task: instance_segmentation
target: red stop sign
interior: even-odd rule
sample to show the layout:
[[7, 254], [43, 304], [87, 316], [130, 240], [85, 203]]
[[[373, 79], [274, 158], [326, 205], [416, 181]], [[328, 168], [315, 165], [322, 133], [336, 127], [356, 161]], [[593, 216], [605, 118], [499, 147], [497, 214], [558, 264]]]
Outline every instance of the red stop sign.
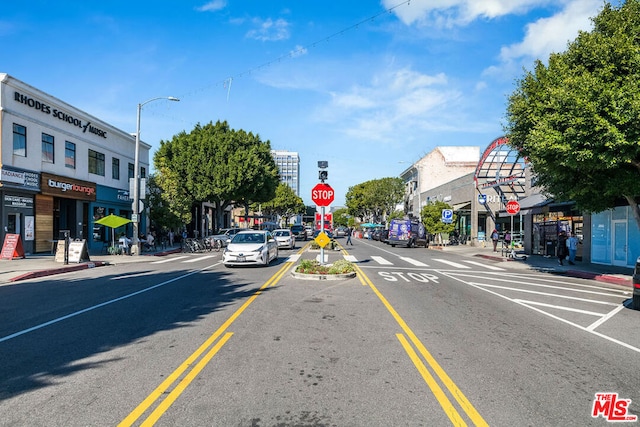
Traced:
[[520, 205], [517, 201], [513, 200], [510, 201], [506, 203], [506, 212], [510, 215], [516, 215], [520, 210]]
[[335, 195], [334, 191], [330, 185], [323, 183], [319, 183], [313, 187], [311, 195], [313, 201], [317, 206], [321, 207], [325, 207], [330, 205], [334, 200]]

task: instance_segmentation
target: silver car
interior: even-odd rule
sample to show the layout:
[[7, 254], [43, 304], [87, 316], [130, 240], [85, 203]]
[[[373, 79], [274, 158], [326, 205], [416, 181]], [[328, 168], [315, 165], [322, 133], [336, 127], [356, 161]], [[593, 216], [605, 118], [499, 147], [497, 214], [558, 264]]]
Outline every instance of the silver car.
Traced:
[[225, 266], [230, 267], [238, 265], [262, 265], [267, 266], [273, 260], [278, 259], [278, 245], [271, 232], [264, 230], [249, 230], [239, 232], [233, 237], [224, 250], [222, 259]]
[[275, 229], [272, 233], [278, 244], [278, 247], [286, 248], [290, 249], [294, 249], [296, 244], [296, 238], [292, 230], [286, 229]]

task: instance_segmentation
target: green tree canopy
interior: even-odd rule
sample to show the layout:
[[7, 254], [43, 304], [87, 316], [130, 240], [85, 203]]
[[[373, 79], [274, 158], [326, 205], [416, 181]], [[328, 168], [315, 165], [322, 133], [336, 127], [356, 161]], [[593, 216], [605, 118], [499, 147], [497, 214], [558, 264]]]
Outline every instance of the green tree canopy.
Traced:
[[274, 198], [266, 202], [261, 204], [262, 212], [272, 215], [277, 215], [284, 219], [285, 224], [288, 224], [291, 217], [300, 214], [304, 214], [306, 210], [303, 199], [297, 196], [290, 186], [284, 183], [280, 183], [276, 189]]
[[593, 19], [594, 27], [591, 32], [581, 32], [575, 41], [570, 43], [566, 52], [552, 54], [547, 65], [537, 60], [533, 71], [526, 73], [509, 99], [505, 129], [511, 145], [517, 147], [530, 161], [539, 186], [559, 200], [574, 200], [578, 207], [588, 212], [598, 212], [614, 207], [623, 197], [631, 207], [640, 228], [640, 212], [638, 205], [640, 188], [640, 0], [627, 0], [617, 8], [607, 3], [599, 15]]
[[346, 195], [346, 204], [350, 215], [357, 216], [363, 218], [368, 218], [372, 221], [381, 222], [385, 216], [394, 211], [396, 206], [402, 201], [404, 193], [404, 185], [402, 179], [397, 177], [390, 177], [367, 181], [349, 188]]
[[147, 181], [147, 202], [150, 209], [150, 223], [158, 230], [165, 230], [172, 229], [176, 231], [180, 229], [183, 223], [180, 218], [169, 209], [169, 205], [162, 197], [162, 190], [157, 184], [155, 175], [150, 175]]
[[279, 182], [277, 166], [271, 155], [269, 141], [262, 141], [258, 135], [240, 130], [232, 130], [227, 123], [218, 121], [215, 125], [211, 123], [202, 126], [198, 123], [190, 133], [182, 132], [168, 141], [161, 141], [160, 147], [154, 155], [154, 164], [156, 171], [158, 185], [163, 189], [162, 197], [169, 204], [169, 208], [186, 223], [191, 221], [191, 207], [193, 203], [207, 201], [214, 202], [216, 207], [217, 229], [222, 226], [223, 210], [233, 203], [247, 207], [251, 202], [265, 202], [274, 198], [276, 188]]
[[437, 202], [430, 203], [424, 206], [421, 211], [421, 219], [427, 232], [433, 234], [439, 234], [443, 233], [448, 235], [450, 233], [454, 231], [457, 219], [455, 213], [451, 224], [449, 224], [442, 222], [442, 209], [451, 209], [450, 205], [441, 201], [435, 201]]

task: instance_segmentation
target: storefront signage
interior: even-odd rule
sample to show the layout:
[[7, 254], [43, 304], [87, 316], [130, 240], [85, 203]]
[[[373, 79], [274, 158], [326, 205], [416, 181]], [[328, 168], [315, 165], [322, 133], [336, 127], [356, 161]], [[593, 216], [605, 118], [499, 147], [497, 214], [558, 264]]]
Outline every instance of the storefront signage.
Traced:
[[4, 203], [3, 203], [5, 207], [18, 208], [22, 208], [33, 209], [33, 199], [30, 197], [26, 197], [10, 195], [5, 194], [3, 200], [4, 198]]
[[95, 126], [89, 121], [84, 122], [80, 119], [55, 108], [36, 99], [20, 93], [16, 91], [14, 94], [14, 99], [15, 101], [37, 110], [45, 114], [50, 115], [57, 119], [82, 129], [82, 133], [91, 133], [103, 138], [107, 138], [107, 133], [106, 131]]
[[40, 173], [26, 171], [4, 166], [0, 170], [0, 180], [3, 184], [8, 183], [15, 184], [14, 187], [19, 186], [28, 189], [39, 191], [40, 189]]
[[93, 183], [45, 173], [41, 173], [41, 190], [42, 194], [47, 194], [65, 198], [87, 200], [92, 201], [96, 201], [96, 184]]
[[128, 202], [132, 200], [132, 199], [130, 196], [130, 192], [125, 190], [118, 190], [117, 196], [117, 200]]

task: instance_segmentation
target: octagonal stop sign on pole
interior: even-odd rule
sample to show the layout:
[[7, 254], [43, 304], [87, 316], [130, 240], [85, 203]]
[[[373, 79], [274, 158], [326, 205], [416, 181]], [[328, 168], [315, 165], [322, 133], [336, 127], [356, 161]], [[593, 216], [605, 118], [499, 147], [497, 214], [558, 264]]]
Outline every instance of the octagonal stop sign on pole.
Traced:
[[318, 183], [312, 190], [312, 200], [317, 206], [321, 207], [325, 207], [330, 205], [334, 201], [335, 195], [333, 188], [329, 184], [323, 183]]
[[520, 205], [517, 201], [513, 200], [510, 201], [506, 203], [506, 212], [510, 215], [516, 215], [520, 210]]

